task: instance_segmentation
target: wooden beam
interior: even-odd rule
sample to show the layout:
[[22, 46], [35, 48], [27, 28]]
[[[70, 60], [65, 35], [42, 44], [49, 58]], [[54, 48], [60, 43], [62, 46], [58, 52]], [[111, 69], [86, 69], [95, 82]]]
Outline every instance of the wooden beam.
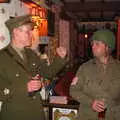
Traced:
[[79, 18], [79, 22], [89, 22], [87, 21], [91, 22], [89, 21], [93, 22], [91, 21], [95, 22], [100, 21], [98, 22], [109, 21], [114, 21], [114, 19], [112, 18], [94, 18], [90, 17], [89, 19], [87, 18]]
[[111, 1], [109, 2], [87, 2], [83, 4], [84, 3], [80, 3], [76, 2], [78, 3], [72, 2], [74, 3], [67, 3], [64, 7], [64, 8], [66, 11], [77, 12], [90, 12], [88, 11], [94, 12], [98, 12], [99, 11], [100, 13], [101, 10], [106, 11], [116, 11], [120, 10], [120, 1], [114, 1], [116, 2]]

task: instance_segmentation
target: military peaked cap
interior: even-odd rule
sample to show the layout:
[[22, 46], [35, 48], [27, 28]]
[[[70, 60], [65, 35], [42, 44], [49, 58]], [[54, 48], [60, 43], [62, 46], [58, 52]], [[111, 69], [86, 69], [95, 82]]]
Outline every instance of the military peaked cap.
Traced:
[[26, 24], [30, 24], [32, 26], [36, 25], [35, 24], [32, 20], [32, 19], [31, 15], [22, 15], [24, 16], [19, 16], [12, 18], [8, 19], [5, 23], [5, 24], [7, 27], [10, 33], [14, 32], [13, 31], [13, 29]]

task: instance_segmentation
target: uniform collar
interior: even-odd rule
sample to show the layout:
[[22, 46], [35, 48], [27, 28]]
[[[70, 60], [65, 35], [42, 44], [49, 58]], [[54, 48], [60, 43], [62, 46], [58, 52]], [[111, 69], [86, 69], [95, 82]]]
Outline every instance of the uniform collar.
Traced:
[[[94, 58], [92, 62], [94, 63], [92, 64], [104, 64], [105, 65], [104, 63], [102, 63], [98, 60]], [[110, 64], [114, 63], [114, 60], [112, 56], [110, 56], [108, 63], [109, 64], [105, 64], [107, 65]]]
[[7, 49], [11, 55], [12, 55], [15, 60], [24, 65], [25, 65], [25, 64], [24, 60], [23, 60], [15, 49], [10, 45], [7, 47]]

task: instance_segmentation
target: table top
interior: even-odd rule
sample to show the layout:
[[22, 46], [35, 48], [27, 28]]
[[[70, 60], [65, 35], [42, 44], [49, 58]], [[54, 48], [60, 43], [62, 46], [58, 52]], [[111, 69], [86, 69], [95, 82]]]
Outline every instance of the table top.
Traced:
[[80, 104], [79, 102], [74, 100], [70, 100], [69, 102], [68, 100], [68, 104], [59, 104], [53, 103], [49, 103], [49, 101], [42, 101], [42, 105], [45, 107], [54, 107], [65, 108], [78, 109]]

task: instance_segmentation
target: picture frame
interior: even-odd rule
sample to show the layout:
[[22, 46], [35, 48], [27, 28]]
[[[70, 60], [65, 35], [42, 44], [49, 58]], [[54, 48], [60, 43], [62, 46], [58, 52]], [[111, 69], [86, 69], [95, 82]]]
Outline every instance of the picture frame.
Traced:
[[11, 1], [9, 0], [0, 0], [0, 3], [9, 3]]
[[78, 111], [77, 109], [65, 108], [58, 108], [60, 107], [56, 108], [58, 107], [53, 107], [52, 110], [52, 120], [76, 120], [77, 115]]
[[80, 103], [78, 101], [74, 100], [70, 100], [67, 104], [59, 104], [55, 103], [57, 104], [51, 103], [48, 102], [50, 101], [43, 101], [43, 106], [48, 108], [49, 114], [49, 120], [77, 120], [78, 118], [77, 119], [79, 110]]

